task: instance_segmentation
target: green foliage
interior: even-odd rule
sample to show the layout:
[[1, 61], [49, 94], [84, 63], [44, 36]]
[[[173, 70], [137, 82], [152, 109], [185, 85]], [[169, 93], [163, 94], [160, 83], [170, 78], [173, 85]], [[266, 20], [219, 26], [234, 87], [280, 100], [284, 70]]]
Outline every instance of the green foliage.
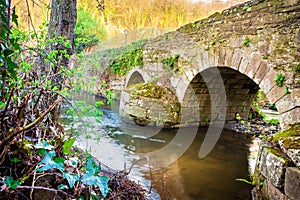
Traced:
[[276, 82], [277, 86], [282, 87], [283, 85], [284, 79], [285, 81], [285, 76], [280, 74], [278, 74], [274, 80]]
[[8, 186], [7, 187], [11, 189], [16, 189], [16, 187], [20, 185], [20, 181], [19, 180], [15, 180], [9, 176], [6, 176], [5, 181], [4, 179], [4, 183]]
[[254, 185], [253, 186], [255, 185], [255, 181], [251, 180], [249, 181], [245, 179], [236, 179], [236, 181], [238, 181], [246, 183], [250, 185]]
[[248, 5], [244, 5], [246, 6], [243, 6], [242, 10], [245, 11], [249, 11], [250, 7]]
[[[73, 101], [73, 106], [66, 110], [66, 115], [70, 117], [72, 120], [71, 124], [72, 123], [74, 126], [75, 122], [82, 122], [82, 118], [85, 117], [90, 117], [95, 118], [100, 124], [101, 120], [101, 116], [103, 115], [103, 112], [97, 108], [102, 103], [96, 103], [96, 105], [95, 106], [88, 104], [84, 101], [75, 101], [74, 103]], [[87, 125], [89, 124], [84, 124]]]
[[45, 156], [40, 162], [40, 164], [39, 168], [37, 168], [36, 172], [42, 172], [51, 169], [55, 168], [56, 169], [61, 170], [59, 171], [64, 171], [64, 163], [63, 165], [64, 160], [60, 159], [55, 159], [56, 153], [53, 149], [52, 151], [48, 152]]
[[168, 57], [162, 60], [163, 65], [171, 69], [175, 72], [179, 71], [178, 62], [178, 60], [180, 56], [177, 54], [172, 57]]
[[208, 117], [204, 117], [206, 118], [204, 119], [207, 125], [209, 123], [210, 119]]
[[300, 64], [298, 64], [295, 68], [295, 72], [296, 72], [300, 74]]
[[[43, 159], [40, 162], [36, 171], [41, 172], [46, 171], [52, 169], [57, 169], [63, 172], [63, 176], [68, 182], [69, 186], [62, 184], [58, 186], [58, 189], [66, 189], [73, 188], [76, 182], [79, 181], [84, 184], [90, 186], [97, 186], [100, 190], [103, 197], [106, 197], [109, 189], [108, 186], [108, 182], [109, 178], [106, 176], [97, 175], [101, 172], [101, 166], [95, 164], [94, 160], [89, 154], [86, 161], [84, 167], [80, 168], [81, 175], [73, 173], [68, 172], [65, 167], [64, 163], [66, 159], [61, 157], [56, 157], [56, 152], [53, 150], [47, 152]], [[63, 151], [65, 151], [67, 155], [70, 155], [70, 148], [74, 145], [75, 137], [65, 141], [63, 145]], [[68, 161], [68, 165], [74, 168], [78, 167], [78, 157], [71, 157], [66, 161]], [[16, 182], [11, 181], [11, 185], [12, 184]], [[45, 144], [45, 142], [40, 143]], [[43, 145], [46, 146], [47, 148], [47, 145]]]
[[101, 27], [100, 23], [91, 17], [90, 13], [82, 7], [78, 7], [77, 12], [77, 21], [75, 29], [75, 50], [78, 54], [79, 53], [85, 48], [92, 46], [102, 41], [106, 38], [106, 32], [104, 27]]
[[284, 92], [285, 95], [289, 94], [290, 92], [288, 87], [286, 85], [286, 88]]
[[13, 163], [17, 163], [21, 162], [21, 160], [15, 157], [11, 160]]
[[276, 111], [277, 111], [277, 108], [275, 104], [270, 104], [269, 107], [269, 109]]
[[68, 181], [70, 188], [73, 188], [75, 184], [75, 182], [80, 180], [80, 177], [76, 174], [72, 174], [68, 172], [64, 173], [63, 174], [63, 178], [64, 178]]
[[241, 120], [241, 115], [240, 117], [239, 113], [236, 113], [235, 119], [239, 121]]
[[296, 124], [292, 126], [292, 127], [285, 131], [276, 133], [273, 137], [272, 141], [275, 143], [277, 143], [279, 139], [283, 137], [284, 139], [284, 137], [295, 136], [300, 136], [300, 124]]
[[[1, 70], [2, 80], [4, 80], [7, 78], [9, 79], [11, 78], [16, 81], [17, 79], [17, 74], [16, 70], [19, 68], [15, 61], [14, 60], [14, 54], [18, 52], [20, 52], [21, 48], [20, 47], [18, 38], [14, 38], [10, 37], [11, 33], [11, 32], [10, 28], [11, 24], [10, 18], [7, 18], [6, 14], [6, 10], [10, 9], [9, 5], [4, 1], [0, 1], [0, 7], [3, 12], [0, 12], [1, 22], [2, 22], [0, 28], [0, 67], [3, 69]], [[18, 26], [16, 13], [15, 12], [15, 7], [11, 10], [13, 11], [11, 17], [13, 22]], [[2, 84], [2, 88], [5, 89], [5, 84]]]
[[250, 41], [251, 42], [249, 38], [247, 36], [244, 41], [244, 45], [247, 47], [251, 46], [250, 45]]
[[134, 67], [143, 65], [143, 58], [142, 49], [144, 45], [146, 42], [146, 40], [141, 40], [130, 45], [121, 50], [121, 52], [114, 57], [113, 62], [108, 66], [110, 67], [112, 72], [120, 76], [125, 74], [131, 70]]
[[97, 101], [95, 104], [95, 106], [97, 109], [101, 108], [102, 105], [104, 105], [103, 101]]
[[[85, 174], [85, 169], [83, 169], [84, 162], [78, 163], [78, 157], [70, 157], [75, 138], [64, 141], [63, 136], [64, 132], [60, 130], [59, 121], [54, 118], [58, 112], [60, 103], [63, 98], [67, 100], [66, 95], [69, 87], [64, 81], [74, 75], [74, 70], [69, 70], [63, 67], [64, 63], [70, 56], [69, 54], [71, 46], [69, 41], [64, 37], [45, 39], [46, 33], [45, 29], [36, 29], [32, 32], [23, 32], [12, 26], [11, 21], [17, 24], [17, 17], [15, 14], [15, 9], [11, 9], [13, 15], [7, 16], [5, 11], [10, 9], [10, 5], [6, 5], [6, 1], [0, 0], [1, 17], [0, 38], [1, 97], [0, 109], [1, 115], [0, 126], [0, 151], [2, 152], [0, 156], [1, 164], [5, 165], [7, 169], [2, 175], [6, 177], [5, 183], [9, 189], [16, 189], [19, 184], [25, 180], [31, 181], [33, 176], [32, 169], [37, 165], [36, 172], [43, 172], [54, 169], [57, 174], [61, 173], [68, 183], [70, 188], [74, 187], [75, 182], [81, 180], [80, 176]], [[97, 181], [97, 185], [105, 196], [107, 194], [108, 188], [104, 180], [108, 180], [108, 177], [101, 177], [95, 174]], [[42, 133], [42, 138], [46, 138], [37, 144], [35, 140], [40, 141], [41, 137], [31, 134], [32, 141], [26, 140], [25, 133]], [[76, 174], [66, 173], [70, 166], [78, 170]], [[96, 116], [99, 121], [102, 112], [96, 108]], [[22, 50], [19, 44], [27, 45], [26, 50]], [[68, 113], [75, 115], [76, 111], [73, 110]], [[63, 183], [59, 188], [67, 188]]]
[[275, 125], [279, 124], [279, 120], [277, 119], [269, 119], [271, 120], [267, 120], [265, 121], [271, 124], [271, 125]]
[[71, 153], [71, 151], [70, 150], [74, 143], [76, 139], [74, 136], [72, 139], [71, 137], [68, 141], [67, 139], [62, 146], [63, 149], [62, 150], [64, 154], [66, 154], [70, 155]]
[[91, 186], [98, 186], [98, 187], [100, 190], [103, 197], [106, 197], [108, 192], [108, 182], [109, 178], [105, 176], [101, 176], [97, 174], [101, 171], [100, 164], [98, 167], [95, 163], [93, 159], [94, 158], [89, 157], [86, 164], [86, 172], [80, 179], [83, 184]]

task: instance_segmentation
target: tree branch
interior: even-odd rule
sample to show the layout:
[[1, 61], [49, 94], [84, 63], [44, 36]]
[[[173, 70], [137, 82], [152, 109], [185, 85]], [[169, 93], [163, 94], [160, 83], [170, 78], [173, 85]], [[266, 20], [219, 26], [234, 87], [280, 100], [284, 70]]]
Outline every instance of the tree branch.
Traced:
[[56, 107], [58, 103], [62, 101], [61, 97], [60, 99], [59, 97], [49, 108], [42, 113], [40, 117], [39, 117], [31, 123], [23, 127], [16, 127], [16, 128], [9, 131], [9, 135], [5, 137], [0, 145], [0, 149], [2, 149], [5, 144], [15, 136], [21, 132], [25, 131], [32, 128], [44, 119], [44, 117]]
[[69, 196], [73, 198], [73, 195], [69, 194], [66, 192], [62, 190], [52, 189], [54, 188], [48, 188], [40, 186], [17, 186], [16, 189], [29, 189], [44, 190], [53, 192], [57, 194], [57, 193], [61, 193], [65, 195], [65, 196]]

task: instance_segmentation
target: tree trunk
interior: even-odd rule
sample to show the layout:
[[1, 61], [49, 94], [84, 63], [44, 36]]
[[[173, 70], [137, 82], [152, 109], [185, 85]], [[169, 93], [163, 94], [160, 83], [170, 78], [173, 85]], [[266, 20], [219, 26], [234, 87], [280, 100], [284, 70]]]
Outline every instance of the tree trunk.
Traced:
[[[68, 68], [69, 58], [74, 52], [74, 31], [76, 23], [77, 16], [76, 5], [76, 0], [52, 0], [50, 18], [48, 31], [46, 39], [46, 43], [50, 41], [52, 42], [44, 49], [44, 54], [47, 55], [54, 51], [59, 52], [55, 56], [55, 64], [46, 63], [43, 58], [40, 71], [40, 76], [51, 77], [52, 88], [56, 86], [60, 91], [64, 83], [64, 75], [61, 71], [62, 68]], [[48, 107], [57, 99], [57, 95], [50, 94], [52, 95], [47, 97], [49, 99], [45, 99], [47, 107]], [[52, 113], [52, 119], [55, 123], [58, 118], [60, 112], [60, 108], [55, 108]], [[63, 43], [57, 41], [63, 39]], [[69, 46], [65, 44], [69, 42]], [[64, 50], [67, 53], [63, 53]]]
[[[59, 44], [55, 43], [50, 45], [46, 50], [45, 48], [45, 55], [52, 51], [57, 50], [67, 50], [67, 55], [72, 55], [74, 51], [74, 31], [76, 23], [77, 14], [76, 7], [76, 0], [52, 0], [50, 18], [48, 31], [46, 40], [50, 40], [54, 39], [65, 38], [70, 44], [69, 48], [63, 44]], [[59, 65], [54, 67], [54, 74], [58, 73], [60, 69], [60, 66], [67, 67], [69, 59], [63, 55], [58, 55], [56, 57], [62, 56], [62, 59], [58, 60]], [[51, 70], [51, 66], [44, 65], [45, 70]]]

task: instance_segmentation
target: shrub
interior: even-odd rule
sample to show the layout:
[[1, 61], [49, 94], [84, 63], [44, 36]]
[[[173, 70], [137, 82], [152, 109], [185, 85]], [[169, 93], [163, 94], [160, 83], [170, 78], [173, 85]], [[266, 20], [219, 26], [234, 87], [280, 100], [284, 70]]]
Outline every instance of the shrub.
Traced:
[[102, 41], [106, 38], [106, 32], [104, 28], [94, 19], [91, 17], [89, 12], [85, 10], [81, 7], [79, 7], [77, 13], [77, 21], [75, 29], [75, 50], [78, 54], [79, 53], [84, 49], [88, 47], [90, 47]]

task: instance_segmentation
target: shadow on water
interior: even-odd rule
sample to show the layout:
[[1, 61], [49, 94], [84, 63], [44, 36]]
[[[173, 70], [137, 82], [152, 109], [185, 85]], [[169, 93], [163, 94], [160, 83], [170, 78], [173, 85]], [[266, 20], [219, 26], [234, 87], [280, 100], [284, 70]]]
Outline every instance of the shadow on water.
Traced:
[[[248, 165], [249, 147], [252, 142], [252, 138], [242, 134], [238, 134], [228, 130], [223, 130], [220, 138], [214, 148], [206, 157], [199, 159], [198, 154], [207, 130], [206, 128], [199, 128], [197, 135], [192, 144], [184, 154], [177, 160], [171, 164], [159, 170], [151, 171], [151, 176], [148, 165], [144, 163], [136, 163], [131, 170], [131, 175], [150, 189], [152, 181], [153, 192], [151, 196], [155, 199], [216, 200], [251, 199], [250, 194], [251, 186], [235, 179], [241, 178], [249, 180], [249, 169]], [[101, 124], [93, 124], [90, 130], [82, 126], [77, 126], [72, 130], [78, 133], [78, 146], [89, 149], [96, 158], [113, 167], [120, 170], [131, 167], [135, 161], [139, 159], [139, 154], [153, 151], [161, 148], [168, 144], [176, 136], [177, 129], [167, 129], [143, 128], [144, 134], [135, 126], [124, 123], [117, 113], [108, 106], [102, 109], [103, 113]], [[157, 133], [149, 137], [147, 131]], [[68, 130], [68, 120], [64, 120]], [[184, 131], [189, 132], [189, 128], [185, 128]], [[89, 137], [87, 137], [85, 132], [89, 132]]]

